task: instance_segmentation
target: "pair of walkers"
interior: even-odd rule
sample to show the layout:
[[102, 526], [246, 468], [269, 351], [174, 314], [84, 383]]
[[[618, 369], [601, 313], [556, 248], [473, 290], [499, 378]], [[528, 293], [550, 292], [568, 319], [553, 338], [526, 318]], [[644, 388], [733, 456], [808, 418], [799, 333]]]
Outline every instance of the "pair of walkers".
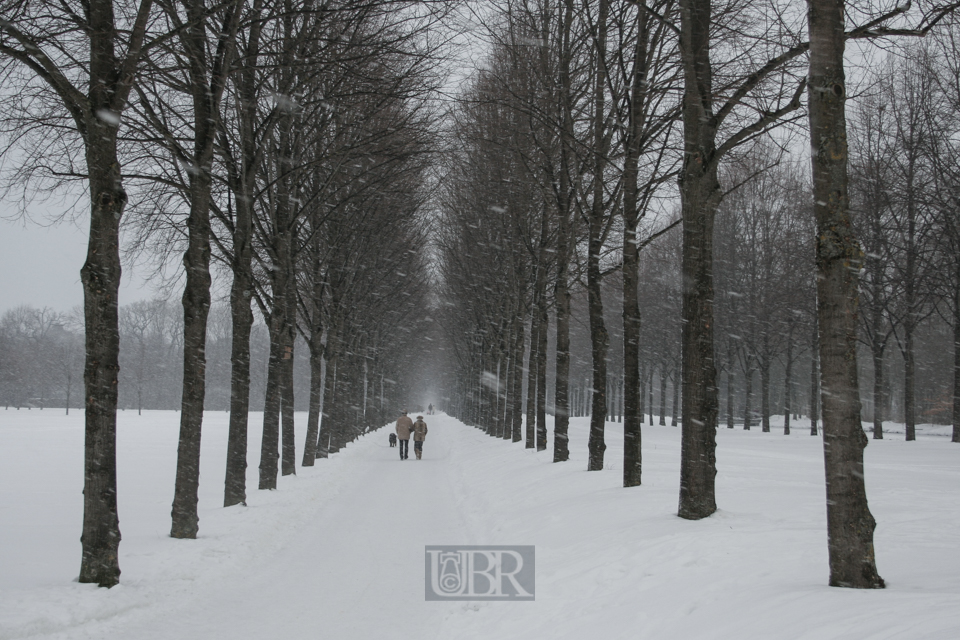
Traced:
[[409, 440], [412, 434], [414, 441], [414, 446], [416, 458], [421, 460], [423, 441], [424, 441], [428, 430], [426, 424], [423, 420], [423, 416], [418, 416], [415, 423], [408, 416], [405, 410], [396, 423], [396, 433], [399, 440], [401, 461], [407, 459], [409, 452]]

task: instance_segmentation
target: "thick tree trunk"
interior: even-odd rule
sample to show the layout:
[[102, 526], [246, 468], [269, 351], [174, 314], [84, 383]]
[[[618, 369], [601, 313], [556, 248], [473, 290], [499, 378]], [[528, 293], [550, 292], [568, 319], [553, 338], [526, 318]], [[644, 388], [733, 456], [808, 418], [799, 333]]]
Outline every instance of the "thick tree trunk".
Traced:
[[713, 102], [710, 51], [711, 5], [710, 0], [681, 0], [681, 52], [684, 74], [683, 122], [684, 126], [684, 158], [680, 181], [681, 208], [683, 224], [682, 259], [683, 300], [682, 305], [682, 426], [680, 494], [678, 516], [689, 519], [705, 518], [717, 510], [715, 498], [717, 402], [716, 371], [714, 360], [712, 248], [714, 220], [721, 194], [715, 159], [716, 132], [712, 109]]
[[198, 499], [201, 431], [205, 391], [205, 358], [206, 327], [210, 304], [210, 224], [209, 213], [211, 185], [209, 159], [205, 159], [208, 164], [202, 164], [191, 177], [191, 209], [188, 221], [188, 248], [183, 258], [186, 280], [182, 301], [184, 316], [183, 381], [175, 490], [172, 511], [171, 538], [195, 538], [198, 531]]
[[[85, 389], [85, 423], [82, 555], [79, 582], [111, 587], [119, 582], [118, 548], [121, 539], [117, 507], [116, 422], [119, 357], [118, 293], [121, 274], [119, 247], [119, 224], [128, 198], [122, 184], [116, 145], [116, 128], [94, 117], [89, 117], [91, 128], [86, 137], [86, 153], [91, 201], [91, 215], [87, 257], [80, 274], [84, 293], [85, 349], [84, 385]], [[91, 87], [92, 99], [99, 92], [97, 87]], [[101, 104], [109, 104], [109, 96], [102, 96]], [[96, 48], [92, 41], [91, 50], [94, 59]]]
[[845, 114], [844, 37], [844, 3], [840, 0], [807, 0], [810, 38], [809, 104], [814, 190], [814, 208], [817, 225], [817, 290], [823, 411], [830, 585], [860, 588], [882, 588], [884, 584], [876, 569], [873, 543], [874, 519], [868, 507], [864, 479], [863, 450], [868, 441], [861, 425], [856, 349], [857, 342], [858, 282], [863, 255], [852, 228], [849, 211]]

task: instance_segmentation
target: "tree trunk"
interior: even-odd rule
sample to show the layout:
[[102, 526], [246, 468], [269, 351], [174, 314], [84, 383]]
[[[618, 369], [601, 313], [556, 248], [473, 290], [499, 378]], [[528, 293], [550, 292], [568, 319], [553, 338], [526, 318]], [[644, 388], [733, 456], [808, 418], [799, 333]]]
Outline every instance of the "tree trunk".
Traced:
[[956, 443], [960, 443], [960, 261], [958, 259], [953, 301], [954, 372], [953, 397], [953, 419], [952, 442]]
[[[295, 475], [296, 471], [295, 463], [296, 455], [294, 416], [294, 377], [297, 301], [296, 278], [292, 254], [288, 259], [286, 284], [281, 301], [285, 306], [283, 336], [284, 351], [281, 366], [280, 391], [282, 428], [281, 435], [281, 475]], [[291, 232], [288, 242], [291, 254], [293, 241]]]
[[736, 396], [735, 391], [734, 361], [732, 349], [728, 341], [727, 358], [727, 429], [734, 429], [735, 400]]
[[876, 337], [871, 343], [872, 351], [872, 358], [874, 374], [873, 397], [873, 439], [883, 439], [883, 394], [884, 372], [884, 347]]
[[818, 426], [820, 410], [819, 401], [820, 396], [819, 391], [819, 330], [818, 323], [814, 321], [812, 330], [811, 349], [811, 367], [810, 390], [810, 419], [811, 427], [810, 436], [818, 436]]
[[665, 365], [661, 365], [660, 374], [660, 387], [659, 426], [666, 426], [667, 398], [667, 377], [665, 367]]
[[323, 390], [322, 359], [323, 352], [322, 348], [311, 347], [310, 354], [310, 384], [308, 418], [304, 452], [301, 466], [314, 466], [317, 455], [321, 406]]
[[903, 355], [904, 361], [904, 407], [905, 441], [916, 441], [915, 380], [915, 355], [914, 336], [915, 328], [911, 319], [904, 323], [904, 331], [905, 335]]
[[[632, 487], [641, 485], [642, 465], [640, 417], [642, 413], [640, 398], [640, 373], [639, 356], [641, 320], [638, 295], [639, 261], [637, 230], [638, 216], [635, 191], [636, 171], [635, 166], [625, 176], [626, 188], [624, 210], [623, 263], [623, 349], [624, 383], [624, 422], [623, 487]], [[631, 191], [635, 193], [628, 200], [627, 195]]]
[[282, 427], [281, 434], [281, 475], [295, 475], [296, 471], [295, 464], [296, 451], [295, 440], [294, 413], [294, 361], [295, 334], [292, 320], [289, 315], [290, 310], [288, 304], [288, 323], [285, 331], [283, 359], [281, 366], [281, 390], [280, 394]]
[[209, 159], [191, 177], [191, 209], [188, 221], [188, 248], [183, 258], [186, 280], [182, 301], [184, 315], [183, 340], [183, 382], [175, 491], [172, 509], [171, 538], [195, 538], [198, 531], [198, 515], [197, 510], [200, 466], [200, 446], [205, 390], [205, 351], [207, 319], [210, 305], [210, 223], [209, 214], [211, 181]]
[[252, 11], [250, 32], [240, 64], [242, 70], [238, 74], [238, 112], [240, 135], [240, 171], [234, 182], [236, 217], [234, 224], [231, 300], [232, 332], [231, 357], [231, 397], [224, 499], [224, 507], [245, 503], [250, 385], [250, 338], [254, 317], [251, 308], [253, 289], [252, 257], [253, 226], [253, 205], [258, 162], [256, 136], [256, 69], [261, 29], [258, 17], [262, 8], [262, 0], [255, 0]]
[[[119, 356], [118, 294], [121, 272], [119, 249], [119, 223], [128, 199], [122, 184], [116, 145], [116, 128], [95, 117], [88, 117], [92, 130], [86, 136], [86, 155], [91, 202], [90, 229], [87, 256], [80, 273], [84, 294], [85, 352], [84, 385], [85, 389], [84, 502], [81, 542], [82, 554], [79, 582], [111, 587], [119, 582], [118, 548], [121, 539], [117, 507], [116, 458], [116, 422]], [[112, 43], [95, 41], [104, 39], [95, 33], [91, 39], [92, 77], [99, 77], [95, 72], [99, 48], [112, 50]], [[109, 103], [108, 95], [96, 102], [100, 88], [91, 86], [91, 97], [96, 106]]]
[[328, 335], [328, 341], [325, 349], [326, 367], [322, 400], [321, 417], [319, 428], [316, 454], [316, 458], [325, 458], [329, 457], [332, 436], [333, 412], [333, 398], [336, 392], [336, 386], [339, 359], [337, 355], [336, 344], [336, 339]]
[[784, 435], [790, 435], [790, 424], [792, 409], [792, 401], [793, 381], [792, 377], [793, 361], [793, 351], [792, 326], [788, 336], [787, 341], [786, 354], [784, 392]]
[[263, 425], [259, 471], [259, 490], [276, 490], [277, 482], [280, 439], [281, 383], [283, 350], [284, 346], [282, 321], [278, 316], [282, 314], [283, 304], [279, 296], [275, 296], [274, 310], [269, 320], [270, 350], [264, 406]]
[[672, 379], [672, 384], [673, 394], [672, 405], [671, 426], [677, 427], [678, 423], [677, 421], [678, 415], [679, 393], [680, 386], [679, 383], [679, 377], [676, 373]]
[[537, 366], [537, 407], [536, 450], [541, 451], [546, 450], [547, 446], [546, 407], [546, 393], [547, 389], [546, 380], [548, 333], [548, 316], [546, 294], [546, 281], [544, 281], [544, 289], [539, 308], [540, 322], [541, 329], [538, 333]]
[[680, 178], [681, 208], [683, 224], [682, 257], [683, 300], [682, 305], [682, 424], [679, 516], [688, 519], [703, 519], [717, 510], [715, 497], [717, 404], [716, 371], [714, 362], [712, 249], [714, 218], [721, 196], [716, 163], [716, 128], [713, 117], [712, 71], [710, 57], [711, 4], [709, 0], [681, 0], [681, 53], [684, 75], [683, 121], [684, 127], [684, 159]]
[[750, 430], [752, 425], [752, 419], [753, 379], [753, 370], [752, 365], [753, 361], [752, 357], [748, 356], [748, 365], [745, 374], [744, 409], [744, 430]]
[[523, 422], [523, 361], [525, 341], [525, 326], [522, 306], [517, 313], [516, 322], [518, 326], [513, 360], [511, 424], [511, 442], [520, 442], [523, 438], [522, 430]]
[[824, 431], [830, 585], [860, 588], [882, 588], [884, 584], [876, 569], [873, 543], [874, 519], [868, 508], [864, 479], [863, 450], [868, 441], [862, 429], [856, 359], [858, 282], [863, 255], [852, 228], [849, 212], [845, 115], [844, 38], [844, 3], [840, 0], [808, 0], [808, 18], [810, 37], [809, 105], [814, 189], [814, 208], [817, 225], [817, 290]]
[[537, 366], [538, 359], [536, 353], [539, 342], [539, 333], [541, 329], [539, 321], [539, 314], [535, 309], [531, 315], [530, 346], [528, 360], [526, 404], [525, 443], [525, 448], [535, 448], [535, 440], [536, 410]]
[[645, 361], [641, 360], [638, 378], [638, 424], [643, 425], [645, 422], [645, 413], [646, 409], [645, 405], [646, 383], [646, 366]]
[[769, 352], [766, 343], [766, 339], [764, 339], [764, 355], [760, 362], [761, 388], [761, 418], [762, 432], [766, 433], [770, 432], [770, 400], [769, 396], [770, 386], [770, 363]]

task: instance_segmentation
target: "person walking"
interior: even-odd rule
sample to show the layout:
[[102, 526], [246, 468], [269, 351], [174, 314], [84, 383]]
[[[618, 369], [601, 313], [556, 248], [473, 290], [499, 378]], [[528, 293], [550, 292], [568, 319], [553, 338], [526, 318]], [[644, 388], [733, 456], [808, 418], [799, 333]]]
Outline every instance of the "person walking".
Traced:
[[426, 424], [423, 419], [423, 416], [417, 416], [417, 421], [413, 424], [414, 436], [414, 444], [416, 459], [421, 460], [423, 442], [424, 442], [428, 429]]
[[395, 430], [399, 441], [400, 460], [404, 460], [408, 458], [409, 448], [409, 440], [414, 424], [412, 420], [407, 415], [405, 409], [397, 421]]
[[428, 406], [428, 415], [433, 415], [434, 413], [434, 409], [432, 404], [431, 402]]

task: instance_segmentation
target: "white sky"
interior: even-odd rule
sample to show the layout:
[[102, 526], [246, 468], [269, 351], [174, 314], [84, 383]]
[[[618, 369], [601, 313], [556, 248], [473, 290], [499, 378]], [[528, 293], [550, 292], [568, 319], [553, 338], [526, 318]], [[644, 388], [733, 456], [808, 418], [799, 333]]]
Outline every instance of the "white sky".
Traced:
[[[65, 222], [49, 227], [35, 221], [13, 221], [9, 219], [14, 213], [14, 207], [0, 201], [0, 275], [0, 314], [25, 303], [38, 307], [49, 307], [58, 311], [66, 312], [83, 301], [80, 273], [86, 254], [86, 220], [80, 223]], [[120, 293], [120, 305], [156, 295], [153, 289], [131, 266], [125, 264]], [[42, 221], [42, 216], [34, 216]]]

